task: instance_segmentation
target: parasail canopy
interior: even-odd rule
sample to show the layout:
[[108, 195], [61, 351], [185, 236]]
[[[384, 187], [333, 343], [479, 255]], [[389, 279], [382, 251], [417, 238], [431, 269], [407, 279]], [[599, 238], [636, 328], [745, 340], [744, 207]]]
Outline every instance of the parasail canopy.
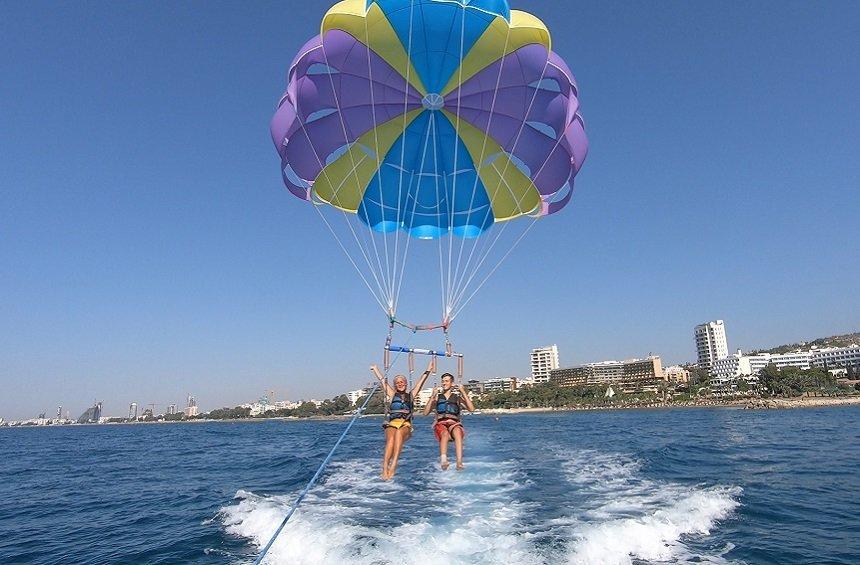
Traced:
[[[271, 134], [281, 160], [283, 181], [290, 192], [301, 199], [340, 210], [372, 230], [370, 237], [361, 233], [361, 226], [350, 227], [362, 257], [350, 258], [384, 309], [393, 317], [409, 246], [398, 241], [400, 232], [421, 239], [438, 239], [451, 234], [465, 240], [480, 239], [494, 224], [526, 216], [538, 218], [558, 211], [570, 202], [574, 179], [586, 156], [587, 145], [574, 76], [562, 59], [551, 50], [550, 32], [538, 17], [509, 8], [507, 0], [345, 0], [334, 5], [323, 17], [319, 33], [302, 47], [289, 68], [287, 87], [271, 123]], [[477, 242], [464, 254], [464, 240], [457, 246], [448, 241], [446, 258], [439, 242], [443, 319], [451, 320], [478, 268], [486, 246], [475, 257]]]

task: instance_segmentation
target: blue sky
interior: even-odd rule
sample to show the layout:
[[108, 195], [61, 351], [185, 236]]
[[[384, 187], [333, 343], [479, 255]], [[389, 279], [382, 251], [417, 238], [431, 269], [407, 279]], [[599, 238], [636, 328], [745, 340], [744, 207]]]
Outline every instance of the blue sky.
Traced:
[[[76, 415], [95, 399], [105, 400], [107, 413], [121, 415], [129, 402], [181, 403], [187, 391], [197, 395], [204, 409], [248, 401], [273, 388], [279, 397], [324, 397], [365, 384], [385, 338], [386, 322], [313, 211], [283, 189], [267, 128], [294, 53], [316, 30], [328, 2], [284, 1], [276, 3], [130, 2], [0, 3], [0, 328], [0, 417], [30, 417], [63, 404]], [[554, 48], [568, 61], [578, 80], [591, 149], [570, 207], [538, 224], [457, 321], [453, 338], [466, 354], [469, 377], [526, 375], [529, 349], [557, 342], [563, 364], [658, 354], [668, 363], [693, 360], [692, 326], [715, 317], [726, 320], [730, 347], [753, 348], [860, 329], [857, 258], [860, 121], [856, 95], [860, 87], [860, 3], [736, 2], [572, 3], [537, 0], [512, 3], [543, 18], [553, 32]]]

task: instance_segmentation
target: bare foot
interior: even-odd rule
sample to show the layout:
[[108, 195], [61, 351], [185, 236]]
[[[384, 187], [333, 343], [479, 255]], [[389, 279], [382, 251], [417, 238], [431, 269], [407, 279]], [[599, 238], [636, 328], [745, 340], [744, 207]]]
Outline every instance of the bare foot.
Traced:
[[442, 458], [444, 459], [441, 459], [441, 469], [443, 470], [447, 470], [449, 467], [449, 463], [447, 459], [446, 458]]
[[463, 465], [462, 461], [458, 461], [456, 465], [456, 470], [460, 471], [464, 469], [464, 465]]

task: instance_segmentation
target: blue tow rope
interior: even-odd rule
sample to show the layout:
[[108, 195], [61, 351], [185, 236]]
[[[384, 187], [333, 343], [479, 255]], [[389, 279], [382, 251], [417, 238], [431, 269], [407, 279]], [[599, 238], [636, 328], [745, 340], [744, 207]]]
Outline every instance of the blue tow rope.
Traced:
[[[263, 548], [258, 558], [254, 561], [254, 565], [260, 565], [274, 543], [307, 494], [314, 485], [332, 458], [335, 451], [347, 435], [354, 423], [363, 412], [373, 395], [379, 388], [378, 381], [372, 388], [364, 402], [354, 415], [328, 454], [322, 463], [294, 503], [269, 541]], [[400, 354], [399, 352], [391, 364], [393, 366]], [[387, 376], [390, 367], [385, 372], [384, 376]]]

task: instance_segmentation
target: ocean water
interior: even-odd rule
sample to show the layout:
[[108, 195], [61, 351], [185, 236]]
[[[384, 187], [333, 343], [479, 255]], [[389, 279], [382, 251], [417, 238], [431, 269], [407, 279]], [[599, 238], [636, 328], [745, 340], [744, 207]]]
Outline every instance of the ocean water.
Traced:
[[[860, 563], [860, 409], [850, 407], [775, 411], [720, 409], [637, 410], [467, 417], [466, 470], [441, 472], [436, 467], [437, 450], [428, 419], [417, 419], [416, 434], [405, 449], [396, 481], [384, 483], [377, 478], [382, 446], [380, 419], [366, 418], [357, 423], [318, 486], [309, 495], [271, 550], [267, 563], [452, 564]], [[250, 564], [345, 425], [343, 421], [272, 421], [50, 428], [0, 429], [0, 563], [79, 564]]]

